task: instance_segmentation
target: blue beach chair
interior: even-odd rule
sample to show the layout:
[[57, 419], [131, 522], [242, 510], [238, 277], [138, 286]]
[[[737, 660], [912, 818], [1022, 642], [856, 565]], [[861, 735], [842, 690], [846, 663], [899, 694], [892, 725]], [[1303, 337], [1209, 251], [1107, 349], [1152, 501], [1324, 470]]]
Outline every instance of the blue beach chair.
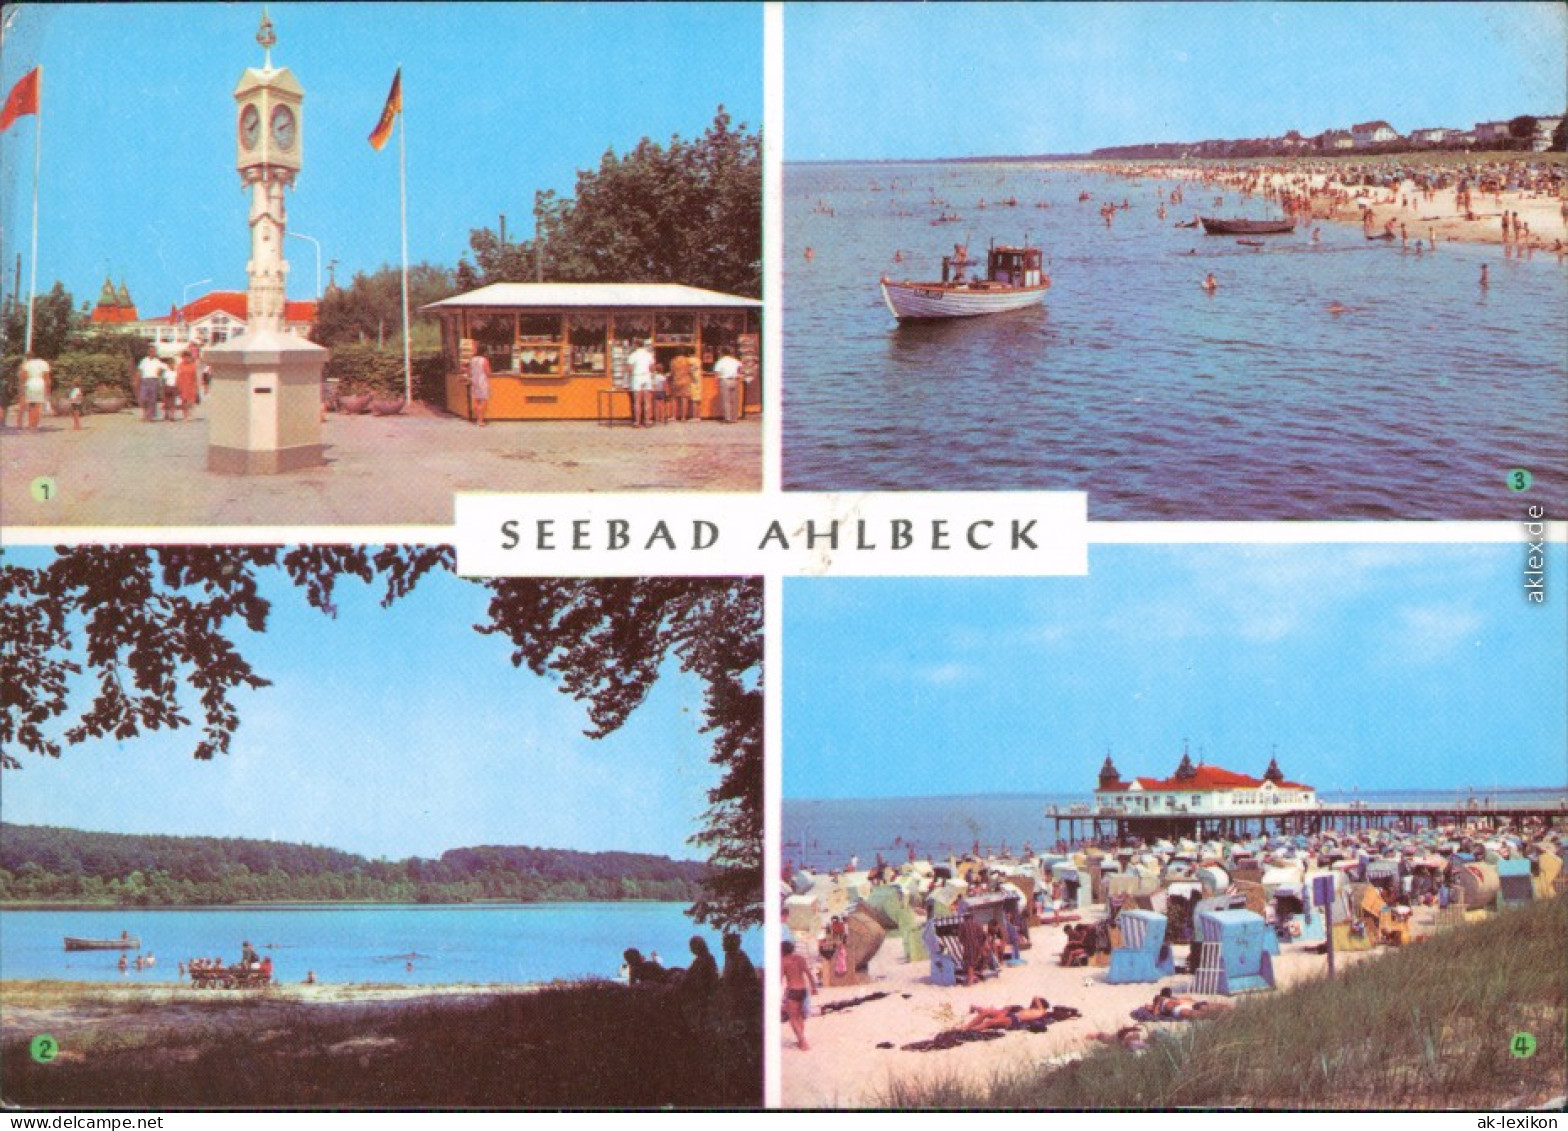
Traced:
[[1167, 920], [1165, 916], [1151, 911], [1127, 910], [1120, 913], [1117, 920], [1122, 934], [1122, 946], [1113, 950], [1106, 980], [1112, 984], [1152, 982], [1174, 974], [1175, 966], [1171, 947], [1166, 941]]

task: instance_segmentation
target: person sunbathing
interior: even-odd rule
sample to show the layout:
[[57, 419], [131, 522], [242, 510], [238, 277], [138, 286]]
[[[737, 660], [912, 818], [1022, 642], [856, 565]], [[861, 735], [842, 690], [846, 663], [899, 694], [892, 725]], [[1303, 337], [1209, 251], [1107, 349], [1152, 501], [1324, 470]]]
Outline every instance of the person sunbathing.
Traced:
[[1149, 1011], [1158, 1017], [1178, 1020], [1199, 1019], [1214, 1017], [1229, 1011], [1232, 1007], [1231, 1003], [1200, 1000], [1189, 997], [1176, 997], [1169, 986], [1162, 989], [1149, 1005]]
[[1132, 1025], [1121, 1028], [1114, 1033], [1098, 1032], [1088, 1034], [1086, 1039], [1137, 1051], [1148, 1047], [1148, 1035], [1142, 1026]]
[[1017, 1005], [995, 1008], [972, 1005], [970, 1009], [971, 1016], [958, 1028], [965, 1031], [984, 1031], [998, 1029], [1014, 1029], [1023, 1024], [1048, 1019], [1051, 1014], [1051, 1006], [1044, 998], [1035, 996], [1026, 1007]]

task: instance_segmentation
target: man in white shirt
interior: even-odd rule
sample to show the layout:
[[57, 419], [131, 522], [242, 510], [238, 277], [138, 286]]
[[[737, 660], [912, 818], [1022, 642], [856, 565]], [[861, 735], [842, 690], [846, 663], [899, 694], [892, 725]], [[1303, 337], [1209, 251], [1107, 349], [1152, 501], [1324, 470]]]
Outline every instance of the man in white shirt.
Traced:
[[163, 394], [163, 378], [164, 364], [159, 360], [155, 345], [148, 345], [146, 356], [136, 365], [139, 376], [138, 389], [138, 397], [143, 413], [144, 421], [152, 422], [158, 419], [158, 406]]
[[655, 361], [651, 338], [632, 352], [627, 358], [630, 375], [629, 384], [631, 395], [634, 427], [652, 427], [653, 387], [653, 368]]
[[737, 422], [741, 412], [741, 364], [731, 353], [724, 351], [714, 366], [714, 372], [719, 380], [720, 397], [724, 423]]

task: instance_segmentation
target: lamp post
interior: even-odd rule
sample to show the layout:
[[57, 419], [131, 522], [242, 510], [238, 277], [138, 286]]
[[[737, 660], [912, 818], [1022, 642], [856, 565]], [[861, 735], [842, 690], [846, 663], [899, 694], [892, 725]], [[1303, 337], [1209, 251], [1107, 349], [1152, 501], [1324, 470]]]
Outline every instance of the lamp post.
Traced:
[[322, 255], [320, 242], [313, 237], [291, 230], [286, 230], [285, 235], [307, 241], [314, 245], [316, 258], [316, 280], [315, 297], [319, 301], [322, 295], [321, 282], [321, 275]]

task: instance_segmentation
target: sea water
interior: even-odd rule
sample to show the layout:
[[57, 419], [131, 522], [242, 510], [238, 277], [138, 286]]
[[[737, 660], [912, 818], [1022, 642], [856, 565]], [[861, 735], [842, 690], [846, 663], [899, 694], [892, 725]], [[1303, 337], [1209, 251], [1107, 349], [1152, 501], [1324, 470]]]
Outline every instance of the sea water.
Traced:
[[[557, 979], [616, 978], [626, 947], [658, 953], [666, 966], [686, 966], [691, 958], [688, 941], [694, 934], [703, 936], [722, 964], [719, 932], [695, 926], [684, 914], [686, 904], [659, 902], [442, 905], [316, 905], [162, 909], [4, 910], [0, 935], [0, 979], [171, 982], [178, 978], [177, 962], [198, 956], [237, 961], [244, 940], [273, 958], [275, 979], [298, 984], [312, 970], [320, 983], [369, 982], [417, 985], [451, 983], [538, 983]], [[140, 939], [141, 954], [154, 953], [157, 965], [140, 971], [119, 972], [119, 951], [64, 952], [63, 937], [114, 938], [124, 931]], [[760, 964], [760, 931], [743, 935], [743, 949]]]
[[[1264, 237], [1262, 250], [1172, 225], [1195, 214], [1265, 217], [1268, 202], [1185, 183], [1185, 201], [1158, 218], [1158, 192], [1178, 183], [1009, 164], [785, 165], [783, 278], [783, 482], [796, 490], [1087, 490], [1093, 519], [1522, 519], [1527, 501], [1560, 515], [1568, 498], [1568, 274], [1550, 253], [1525, 261], [1504, 258], [1501, 248], [1440, 243], [1434, 253], [1367, 241], [1357, 225], [1322, 223], [1318, 244], [1305, 224], [1294, 235]], [[1023, 243], [1044, 248], [1053, 284], [1043, 306], [978, 319], [898, 324], [879, 295], [878, 277], [937, 279], [942, 257], [963, 241], [983, 267], [986, 242]], [[1452, 209], [1441, 202], [1404, 214], [1413, 240], [1426, 232], [1418, 216]], [[1529, 496], [1510, 492], [1505, 473], [1520, 467], [1533, 475]], [[1106, 227], [1099, 206], [1129, 202]], [[931, 225], [941, 210], [960, 213], [962, 222]], [[1220, 283], [1212, 296], [1197, 285], [1211, 271]], [[1478, 288], [1480, 264], [1490, 266], [1491, 286]]]

